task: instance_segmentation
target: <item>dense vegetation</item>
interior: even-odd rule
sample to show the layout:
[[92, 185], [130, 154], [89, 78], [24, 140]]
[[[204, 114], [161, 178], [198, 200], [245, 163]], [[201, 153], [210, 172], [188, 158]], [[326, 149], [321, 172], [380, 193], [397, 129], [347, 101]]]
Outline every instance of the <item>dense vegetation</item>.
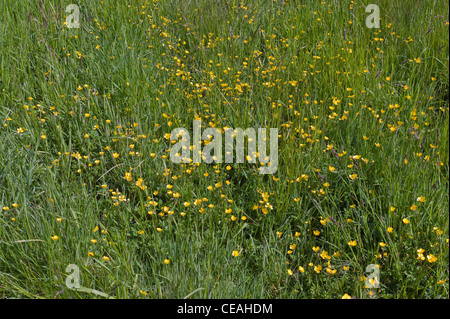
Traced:
[[[381, 9], [380, 29], [366, 27], [366, 1], [198, 0], [79, 1], [81, 28], [67, 28], [64, 1], [3, 0], [0, 4], [0, 296], [7, 298], [102, 298], [92, 293], [70, 290], [65, 285], [67, 264], [76, 264], [80, 269], [81, 285], [120, 298], [347, 298], [448, 298], [449, 254], [449, 95], [448, 0], [372, 0]], [[170, 159], [171, 131], [179, 126], [191, 131], [193, 120], [202, 120], [203, 128], [279, 128], [278, 169], [274, 175], [258, 174], [259, 163], [175, 164]], [[365, 288], [369, 264], [380, 265], [379, 289]]]

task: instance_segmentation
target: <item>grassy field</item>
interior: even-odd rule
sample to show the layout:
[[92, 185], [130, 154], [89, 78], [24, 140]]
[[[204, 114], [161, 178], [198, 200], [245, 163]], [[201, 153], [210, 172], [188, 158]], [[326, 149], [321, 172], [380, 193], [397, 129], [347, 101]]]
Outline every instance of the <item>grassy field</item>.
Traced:
[[[380, 29], [366, 27], [368, 1], [197, 0], [79, 1], [80, 28], [70, 28], [65, 24], [68, 1], [42, 0], [0, 1], [0, 298], [104, 298], [93, 293], [66, 288], [67, 265], [77, 264], [82, 286], [118, 298], [349, 298], [449, 298], [449, 2], [445, 0], [372, 0], [380, 9]], [[272, 175], [259, 174], [260, 163], [177, 164], [170, 161], [171, 131], [181, 126], [191, 132], [193, 120], [202, 120], [203, 128], [278, 128], [278, 171]], [[366, 288], [367, 265], [379, 265], [379, 288]]]

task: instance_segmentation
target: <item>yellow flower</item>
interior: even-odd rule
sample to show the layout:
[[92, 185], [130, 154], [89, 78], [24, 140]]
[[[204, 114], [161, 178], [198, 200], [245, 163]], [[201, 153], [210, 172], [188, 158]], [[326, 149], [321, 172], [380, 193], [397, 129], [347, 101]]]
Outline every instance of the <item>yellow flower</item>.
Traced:
[[351, 299], [351, 296], [347, 294], [344, 294], [342, 297], [342, 299]]
[[432, 254], [428, 255], [427, 254], [427, 258], [430, 263], [436, 262], [437, 261], [437, 257]]
[[290, 269], [288, 269], [287, 272], [291, 277], [293, 274], [292, 270]]
[[406, 218], [405, 218], [402, 220], [404, 224], [408, 224], [411, 222]]
[[356, 174], [351, 174], [353, 175], [349, 175], [350, 179], [354, 180], [359, 176]]
[[302, 266], [298, 266], [300, 267], [298, 268], [301, 273], [304, 273], [305, 271], [303, 267]]
[[94, 253], [92, 252], [88, 252], [88, 257], [93, 257], [94, 255]]
[[324, 259], [331, 259], [331, 257], [329, 256], [327, 251], [323, 250], [321, 254], [320, 255], [321, 258]]
[[276, 232], [277, 237], [280, 238], [281, 238], [281, 237], [283, 233], [281, 232]]
[[385, 247], [387, 245], [383, 242], [381, 242], [379, 244], [381, 247]]
[[330, 172], [334, 172], [335, 171], [335, 167], [331, 166], [329, 166], [329, 170]]
[[110, 260], [110, 258], [106, 256], [103, 256], [102, 259], [106, 262]]
[[317, 273], [320, 273], [321, 269], [322, 271], [322, 266], [320, 265], [318, 265], [314, 267], [314, 271]]
[[120, 155], [116, 152], [112, 154], [113, 156], [113, 158], [118, 158], [119, 156]]
[[125, 172], [124, 180], [125, 179], [128, 181], [132, 181], [133, 179], [131, 173], [132, 172]]
[[326, 271], [330, 274], [334, 274], [338, 271], [335, 269], [327, 268]]
[[165, 259], [164, 262], [165, 264], [169, 264], [170, 262], [170, 260], [169, 259]]
[[393, 231], [393, 228], [392, 227], [388, 227], [387, 231], [390, 233], [394, 232]]
[[239, 252], [235, 250], [232, 252], [232, 256], [237, 257], [239, 256]]
[[56, 235], [55, 235], [50, 238], [55, 241], [56, 241], [60, 238]]
[[417, 199], [417, 201], [422, 202], [422, 203], [425, 202], [425, 197], [423, 196], [419, 196]]
[[357, 241], [355, 240], [348, 242], [348, 245], [352, 246], [356, 246], [357, 245]]

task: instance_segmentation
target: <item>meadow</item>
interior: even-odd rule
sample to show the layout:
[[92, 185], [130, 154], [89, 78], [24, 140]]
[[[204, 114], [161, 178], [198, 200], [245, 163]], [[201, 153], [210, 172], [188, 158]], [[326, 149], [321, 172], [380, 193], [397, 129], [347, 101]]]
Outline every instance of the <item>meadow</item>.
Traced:
[[[449, 0], [375, 0], [369, 1], [231, 0], [121, 0], [111, 1], [1, 0], [0, 7], [0, 298], [105, 298], [93, 292], [69, 289], [66, 285], [67, 265], [78, 266], [81, 285], [115, 298], [280, 298], [287, 299], [334, 298], [449, 298]], [[169, 152], [176, 141], [169, 137], [174, 127], [192, 131], [193, 120], [202, 120], [202, 128], [278, 128], [278, 168], [274, 174], [259, 174], [260, 163], [172, 163]], [[370, 2], [380, 7], [380, 28], [368, 28], [366, 7]], [[80, 28], [69, 27], [65, 8], [71, 3], [79, 5]], [[380, 271], [376, 278], [366, 269], [370, 264]]]

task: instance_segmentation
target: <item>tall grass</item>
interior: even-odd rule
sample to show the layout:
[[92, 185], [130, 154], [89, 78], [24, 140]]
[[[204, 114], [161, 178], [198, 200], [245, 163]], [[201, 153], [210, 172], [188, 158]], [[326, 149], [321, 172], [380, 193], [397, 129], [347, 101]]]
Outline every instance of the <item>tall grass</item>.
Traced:
[[[0, 296], [7, 298], [100, 298], [96, 295], [66, 288], [66, 266], [75, 263], [80, 269], [81, 285], [120, 298], [269, 298], [442, 298], [448, 298], [448, 200], [449, 182], [448, 1], [373, 1], [381, 10], [381, 29], [370, 29], [365, 26], [367, 1], [195, 1], [80, 1], [81, 28], [65, 27], [67, 1], [1, 1], [0, 6], [0, 208]], [[170, 133], [176, 126], [192, 130], [192, 120], [201, 118], [203, 127], [279, 128], [279, 163], [276, 175], [259, 175], [257, 164], [175, 164], [170, 161]], [[365, 289], [367, 265], [380, 265], [380, 288]]]

